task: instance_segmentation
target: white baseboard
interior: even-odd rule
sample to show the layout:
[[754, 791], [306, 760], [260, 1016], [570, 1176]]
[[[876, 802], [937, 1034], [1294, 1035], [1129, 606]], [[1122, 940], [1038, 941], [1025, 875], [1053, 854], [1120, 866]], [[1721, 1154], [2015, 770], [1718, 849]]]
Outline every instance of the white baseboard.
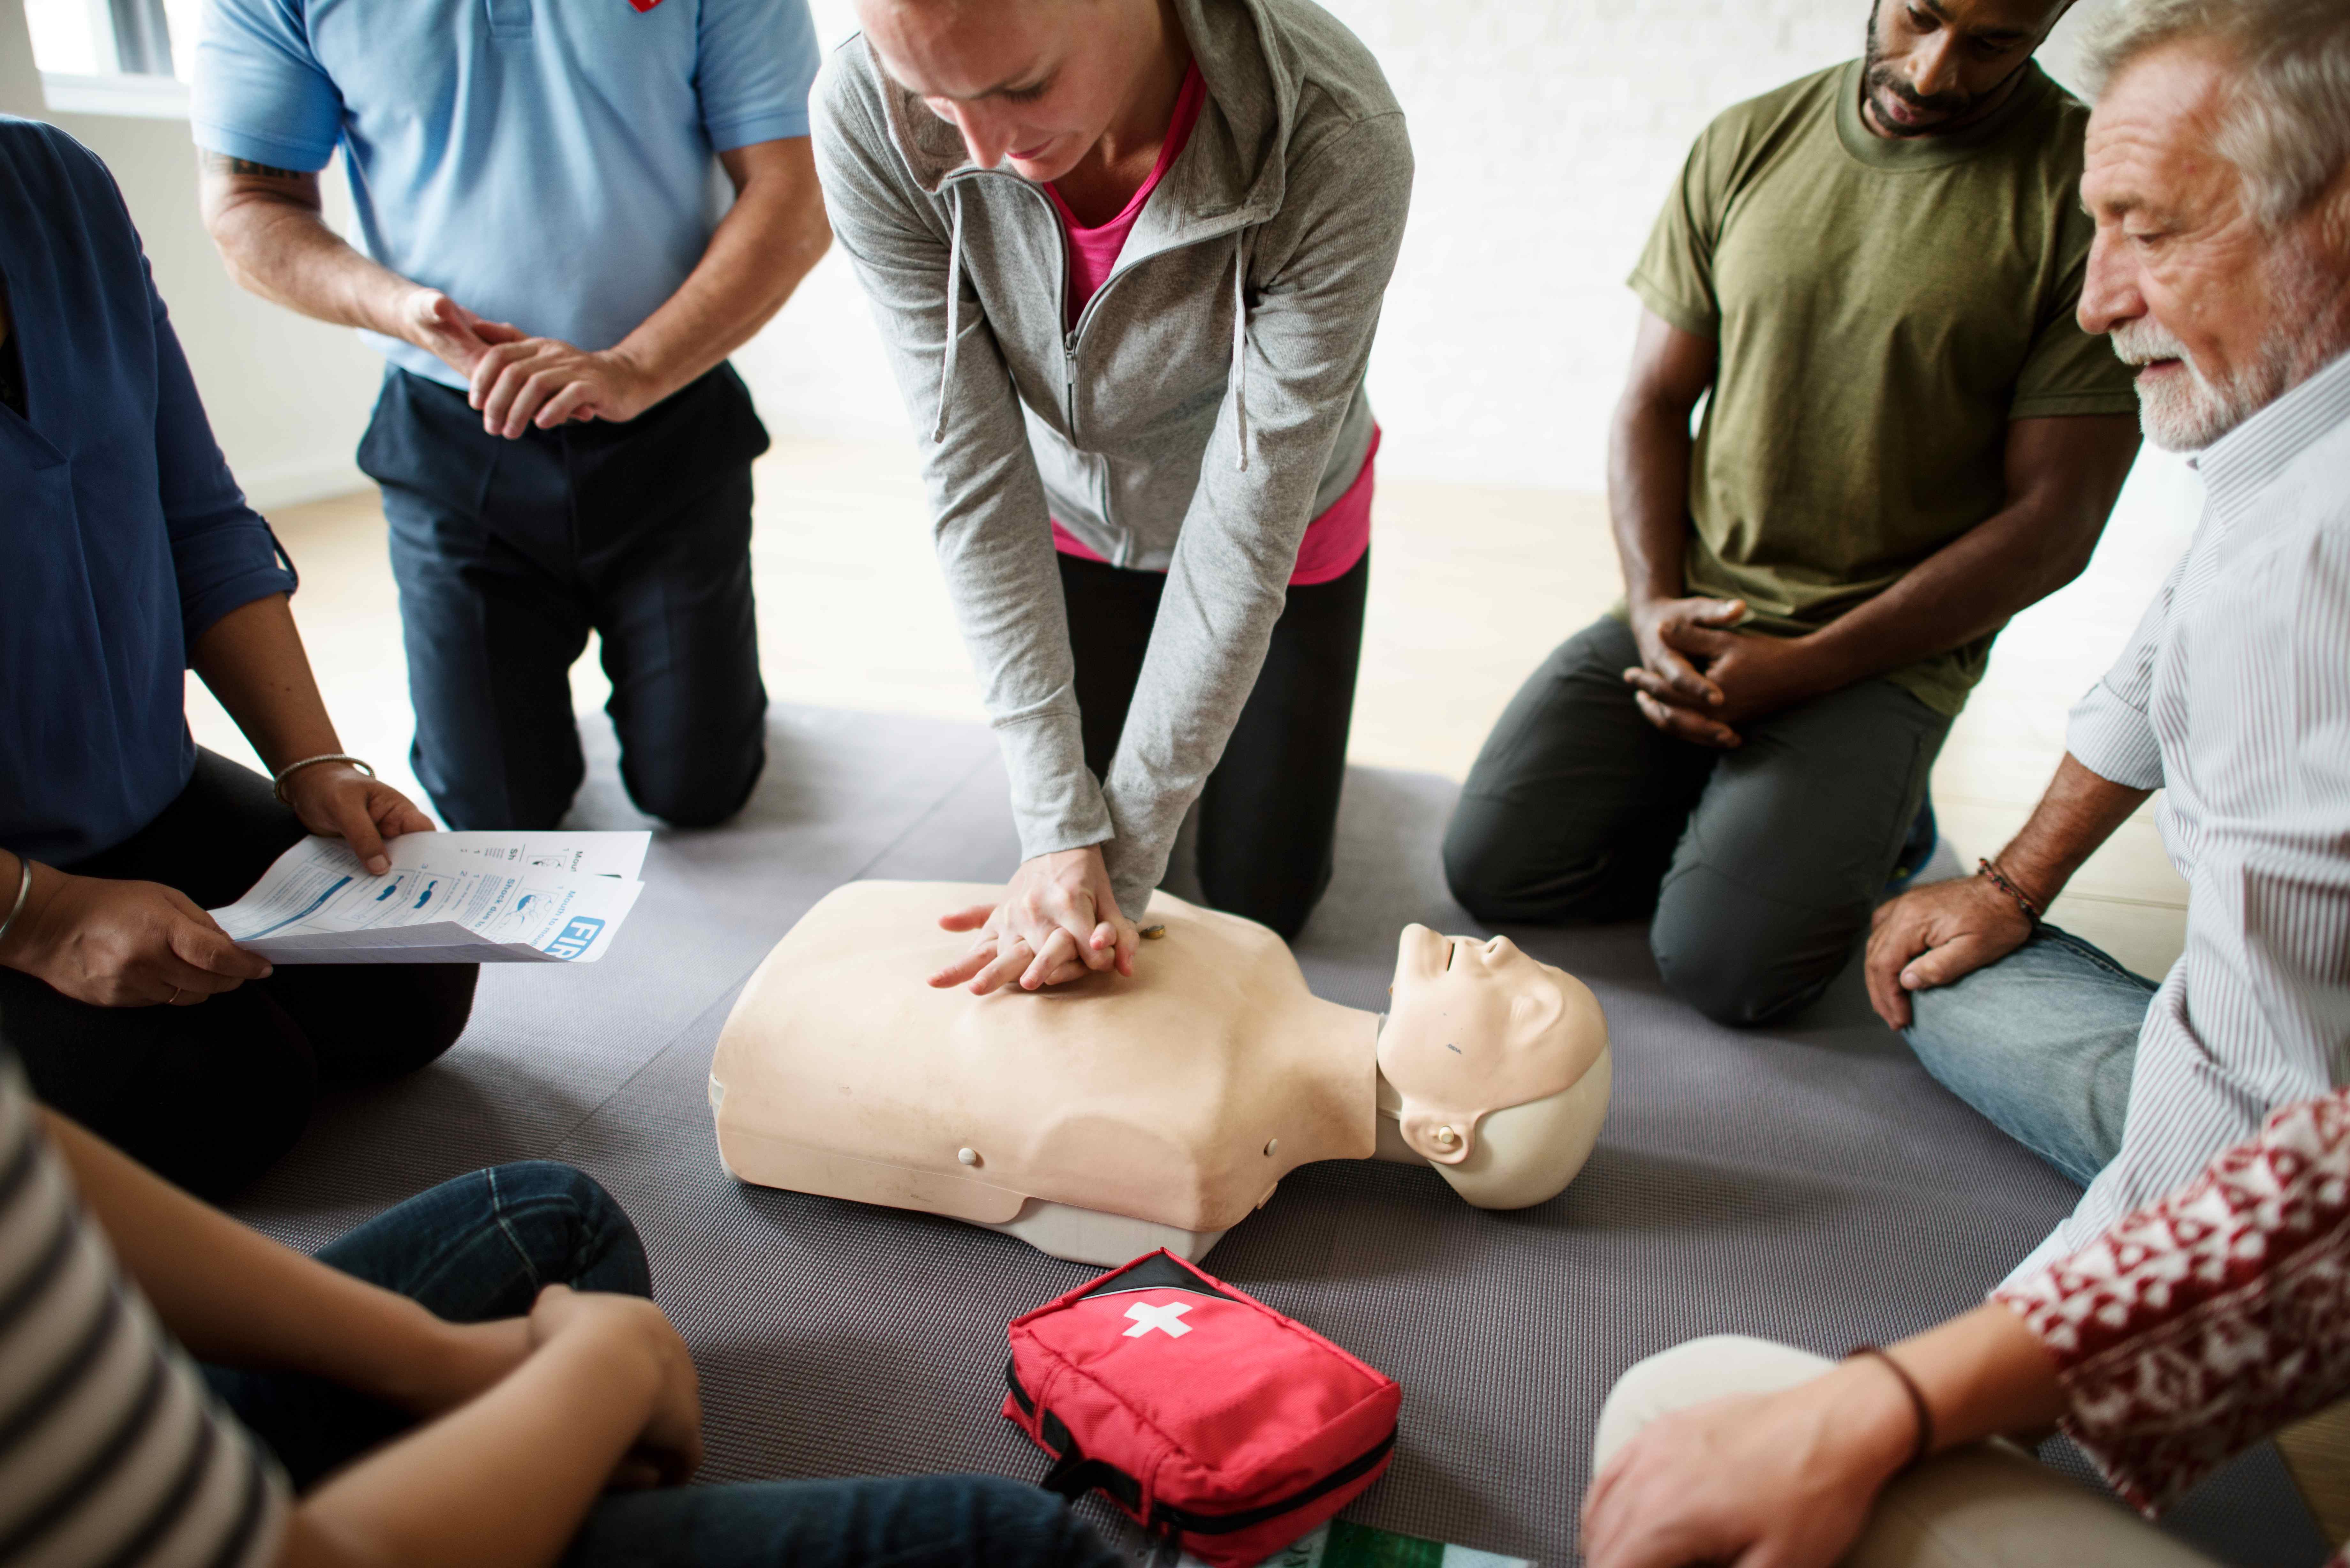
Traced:
[[345, 458], [237, 468], [234, 475], [251, 504], [263, 512], [369, 489], [373, 485], [350, 459]]

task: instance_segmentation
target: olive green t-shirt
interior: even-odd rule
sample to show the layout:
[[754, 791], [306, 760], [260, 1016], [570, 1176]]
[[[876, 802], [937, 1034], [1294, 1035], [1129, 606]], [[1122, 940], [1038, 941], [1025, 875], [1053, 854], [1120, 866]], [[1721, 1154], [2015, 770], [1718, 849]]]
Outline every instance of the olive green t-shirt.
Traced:
[[[2131, 369], [2074, 321], [2093, 228], [2077, 201], [2087, 109], [2032, 64], [2010, 99], [1984, 121], [1946, 136], [1892, 140], [1870, 134], [1860, 119], [1860, 60], [1802, 79], [1724, 112], [1700, 137], [1629, 282], [1652, 312], [1679, 329], [1718, 341], [1718, 369], [1694, 451], [1685, 576], [1690, 595], [1744, 598], [1753, 630], [1798, 635], [1854, 608], [2005, 504], [2004, 430], [2016, 418], [2135, 413]], [[1888, 674], [1938, 712], [1955, 716], [1988, 662], [1989, 636]]]

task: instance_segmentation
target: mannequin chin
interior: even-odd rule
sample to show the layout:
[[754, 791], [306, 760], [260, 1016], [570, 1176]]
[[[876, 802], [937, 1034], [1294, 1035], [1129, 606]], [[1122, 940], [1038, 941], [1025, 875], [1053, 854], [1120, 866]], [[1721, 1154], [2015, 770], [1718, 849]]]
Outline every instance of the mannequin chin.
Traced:
[[1605, 1114], [1610, 1081], [1605, 1019], [1586, 987], [1499, 938], [1484, 942], [1406, 928], [1387, 1018], [1314, 998], [1286, 946], [1263, 926], [1156, 894], [1148, 913], [1167, 937], [1145, 945], [1131, 979], [1103, 972], [1033, 994], [1012, 987], [981, 997], [923, 983], [968, 941], [936, 928], [939, 914], [1000, 895], [1000, 888], [853, 882], [816, 904], [760, 965], [722, 1030], [711, 1073], [711, 1096], [722, 1160], [743, 1181], [942, 1214], [1003, 1231], [1056, 1255], [1113, 1264], [1160, 1245], [1194, 1259], [1272, 1194], [1281, 1176], [1306, 1162], [1384, 1156], [1430, 1163], [1469, 1204], [1495, 1210], [1540, 1203], [1563, 1189], [1590, 1154]]

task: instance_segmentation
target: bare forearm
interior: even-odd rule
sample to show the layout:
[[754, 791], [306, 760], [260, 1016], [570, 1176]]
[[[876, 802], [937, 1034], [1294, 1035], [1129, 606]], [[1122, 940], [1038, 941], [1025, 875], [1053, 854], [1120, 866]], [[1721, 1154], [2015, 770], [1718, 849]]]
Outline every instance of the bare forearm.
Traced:
[[2044, 507], [2027, 504], [1998, 513], [1915, 566], [1890, 587], [1809, 635], [1807, 639], [1841, 687], [1946, 651], [1993, 632], [2017, 613], [2074, 579], [2087, 559], [2073, 544], [2078, 535], [2045, 514]]
[[678, 390], [715, 366], [748, 339], [779, 310], [831, 243], [805, 138], [761, 157], [754, 176], [744, 179], [734, 203], [715, 230], [702, 259], [676, 293], [612, 349], [651, 384], [656, 400]]
[[317, 176], [267, 169], [210, 152], [203, 154], [202, 201], [204, 222], [234, 281], [251, 293], [318, 320], [403, 337], [400, 304], [415, 286], [356, 250], [325, 224]]
[[619, 1336], [579, 1332], [543, 1346], [515, 1371], [472, 1402], [351, 1465], [304, 1499], [283, 1562], [291, 1568], [361, 1563], [400, 1564], [407, 1568], [533, 1568], [557, 1561], [618, 1465], [644, 1428], [660, 1383], [657, 1370]]
[[103, 1229], [118, 1258], [176, 1338], [200, 1359], [239, 1366], [304, 1373], [382, 1395], [390, 1394], [434, 1346], [437, 1322], [415, 1302], [361, 1282], [270, 1240], [172, 1187], [75, 1124], [44, 1112], [44, 1127], [68, 1166], [85, 1206]]
[[2124, 415], [2020, 418], [2008, 426], [2003, 461], [2007, 504], [1913, 567], [1890, 587], [1804, 639], [1833, 686], [1849, 684], [1963, 645], [1997, 629], [2011, 617], [2072, 581], [2086, 566], [2138, 450], [2137, 421]]
[[265, 765], [274, 772], [297, 760], [340, 752], [341, 746], [317, 685], [286, 596], [274, 594], [231, 611], [207, 630], [192, 649], [191, 664], [254, 746]]
[[1680, 597], [1685, 592], [1684, 558], [1690, 528], [1688, 501], [1693, 447], [1687, 408], [1635, 393], [1627, 395], [1617, 413], [1609, 448], [1609, 507], [1627, 596], [1634, 602]]
[[2117, 784], [2091, 771], [2067, 753], [2060, 761], [2054, 779], [2022, 830], [1999, 854], [1999, 867], [2044, 910], [2062, 890], [2074, 872], [2152, 793]]
[[2027, 1435], [2048, 1429], [2064, 1411], [2065, 1402], [2054, 1363], [2038, 1339], [2009, 1308], [1990, 1303], [1889, 1347], [1890, 1353], [1918, 1384], [1933, 1418], [1937, 1452], [1998, 1435]]

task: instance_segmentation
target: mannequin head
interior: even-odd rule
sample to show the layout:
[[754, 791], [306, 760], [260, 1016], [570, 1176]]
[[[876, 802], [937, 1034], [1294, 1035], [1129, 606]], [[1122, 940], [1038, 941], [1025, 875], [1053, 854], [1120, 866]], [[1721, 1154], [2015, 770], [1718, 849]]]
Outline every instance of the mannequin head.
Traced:
[[1378, 1062], [1401, 1139], [1473, 1205], [1511, 1209], [1545, 1200], [1565, 1187], [1587, 1158], [1607, 1105], [1609, 1077], [1606, 1021], [1589, 989], [1564, 971], [1530, 957], [1503, 936], [1486, 941], [1446, 937], [1414, 923], [1402, 932], [1390, 1009], [1378, 1041]]

